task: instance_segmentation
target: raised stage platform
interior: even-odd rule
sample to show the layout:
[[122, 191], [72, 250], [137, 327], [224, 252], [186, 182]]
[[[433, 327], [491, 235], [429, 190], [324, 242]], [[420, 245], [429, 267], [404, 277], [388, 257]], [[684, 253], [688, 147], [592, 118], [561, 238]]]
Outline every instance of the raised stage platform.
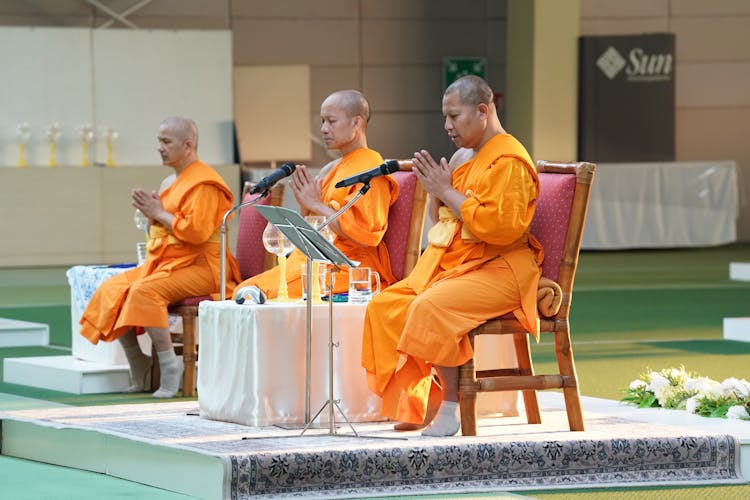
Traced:
[[543, 425], [527, 425], [524, 417], [481, 418], [478, 437], [427, 438], [416, 432], [396, 433], [389, 423], [354, 423], [358, 438], [345, 423], [332, 436], [327, 428], [308, 430], [306, 434], [276, 427], [251, 427], [200, 418], [197, 401], [92, 407], [57, 407], [2, 412], [2, 454], [102, 473], [202, 498], [243, 498], [269, 496], [292, 496], [342, 498], [430, 493], [495, 492], [536, 489], [745, 483], [750, 476], [750, 425], [746, 422], [703, 418], [680, 411], [626, 407], [611, 401], [583, 397], [586, 432], [569, 432], [561, 394], [551, 392], [540, 394]]

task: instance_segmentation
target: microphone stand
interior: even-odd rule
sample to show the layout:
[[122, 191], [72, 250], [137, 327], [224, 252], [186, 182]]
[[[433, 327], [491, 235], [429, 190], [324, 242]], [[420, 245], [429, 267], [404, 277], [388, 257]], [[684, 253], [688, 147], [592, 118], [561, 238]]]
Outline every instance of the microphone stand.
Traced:
[[257, 197], [246, 202], [241, 203], [233, 207], [225, 213], [222, 219], [221, 227], [220, 254], [221, 252], [220, 265], [220, 300], [226, 300], [226, 235], [228, 218], [236, 211], [244, 207], [256, 204], [263, 198], [269, 195], [271, 188], [267, 188], [258, 195]]
[[336, 212], [325, 220], [317, 229], [319, 230], [324, 228], [336, 219], [347, 210], [363, 195], [368, 191], [371, 187], [369, 183], [371, 179], [368, 179], [358, 193], [346, 204], [342, 207]]
[[[311, 346], [311, 326], [312, 310], [311, 279], [312, 265], [308, 258], [307, 269], [308, 276], [307, 285], [307, 296], [306, 355], [306, 389], [305, 426], [300, 435], [304, 435], [307, 430], [311, 427], [314, 420], [328, 407], [329, 412], [328, 417], [329, 431], [327, 435], [337, 437], [352, 437], [349, 435], [336, 433], [335, 409], [338, 410], [352, 431], [354, 437], [368, 437], [372, 438], [402, 440], [407, 439], [400, 437], [378, 436], [363, 436], [358, 433], [339, 405], [339, 401], [334, 399], [334, 367], [333, 350], [338, 344], [333, 342], [333, 313], [334, 265], [328, 268], [328, 314], [329, 318], [328, 325], [328, 373], [329, 377], [328, 384], [328, 398], [311, 420], [309, 416]], [[316, 229], [319, 231], [335, 220], [348, 209], [363, 195], [370, 189], [369, 178], [357, 194], [346, 204]]]
[[[312, 319], [312, 297], [311, 292], [312, 274], [312, 263], [308, 258], [307, 267], [308, 285], [306, 307], [306, 336], [305, 340], [306, 356], [305, 372], [306, 376], [305, 399], [305, 411], [304, 422], [308, 427], [311, 423], [310, 412], [311, 382], [311, 341]], [[370, 184], [368, 180], [354, 197], [336, 212], [325, 220], [317, 229], [319, 231], [334, 221], [349, 208], [371, 188]], [[332, 305], [333, 299], [332, 284], [329, 296], [329, 301]], [[319, 279], [316, 275], [315, 279]]]

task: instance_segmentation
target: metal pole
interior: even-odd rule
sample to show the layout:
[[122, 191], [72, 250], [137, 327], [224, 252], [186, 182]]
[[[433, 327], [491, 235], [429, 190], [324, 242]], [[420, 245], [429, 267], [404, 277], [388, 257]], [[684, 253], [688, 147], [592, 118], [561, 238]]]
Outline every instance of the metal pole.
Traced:
[[306, 305], [306, 329], [305, 346], [306, 350], [305, 369], [306, 376], [305, 379], [305, 405], [304, 422], [307, 426], [311, 421], [310, 417], [311, 409], [310, 403], [311, 395], [311, 345], [312, 323], [312, 307], [313, 303], [312, 296], [312, 261], [309, 257], [306, 262], [307, 281], [306, 286], [306, 292], [307, 296]]
[[253, 199], [233, 207], [224, 214], [220, 228], [221, 233], [220, 244], [220, 300], [226, 300], [226, 246], [227, 248], [226, 240], [227, 224], [229, 216], [237, 210], [247, 206], [256, 204], [261, 199], [269, 194], [270, 190], [266, 190]]
[[328, 301], [329, 327], [329, 398], [329, 433], [333, 435], [336, 431], [335, 429], [334, 386], [334, 358], [333, 354], [334, 350], [333, 335], [333, 266], [330, 266], [329, 275]]

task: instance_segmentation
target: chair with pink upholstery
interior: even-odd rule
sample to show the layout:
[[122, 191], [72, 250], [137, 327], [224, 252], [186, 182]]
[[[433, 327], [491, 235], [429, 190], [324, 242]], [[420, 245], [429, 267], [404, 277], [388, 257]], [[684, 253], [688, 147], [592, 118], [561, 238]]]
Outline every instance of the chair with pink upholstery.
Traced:
[[415, 174], [411, 171], [413, 163], [409, 160], [399, 161], [400, 170], [392, 174], [400, 187], [399, 197], [389, 210], [388, 228], [383, 238], [389, 253], [392, 272], [399, 281], [411, 272], [421, 252], [421, 246], [426, 207], [427, 193], [417, 179]]
[[[528, 424], [542, 423], [536, 394], [536, 390], [563, 389], [570, 431], [584, 431], [584, 425], [577, 378], [570, 338], [569, 317], [574, 278], [576, 272], [583, 230], [595, 168], [592, 163], [558, 163], [539, 161], [537, 167], [540, 183], [540, 192], [530, 232], [543, 244], [545, 257], [542, 267], [542, 276], [558, 284], [561, 297], [558, 311], [547, 318], [540, 313], [541, 333], [553, 333], [559, 373], [548, 375], [535, 375], [530, 354], [529, 335], [512, 314], [491, 320], [473, 330], [469, 335], [473, 348], [476, 335], [512, 335], [519, 368], [511, 368], [476, 371], [474, 358], [460, 367], [459, 387], [462, 435], [476, 435], [476, 396], [478, 392], [522, 390]], [[482, 359], [489, 358], [488, 353], [482, 353]]]
[[[262, 234], [266, 226], [267, 222], [252, 205], [241, 209], [238, 216], [237, 231], [237, 245], [235, 254], [243, 280], [267, 270], [274, 265], [274, 256], [265, 251], [262, 241]], [[169, 307], [169, 314], [180, 316], [182, 320], [182, 333], [171, 332], [172, 338], [177, 354], [182, 356], [185, 369], [183, 376], [183, 396], [194, 396], [196, 384], [196, 363], [198, 356], [198, 347], [195, 327], [198, 314], [198, 305], [205, 300], [212, 300], [211, 296], [189, 297]], [[277, 183], [270, 191], [269, 195], [260, 200], [258, 204], [279, 206], [283, 203], [284, 183]], [[242, 195], [242, 201], [246, 202], [255, 197], [248, 193], [254, 184], [246, 181]], [[159, 376], [158, 362], [155, 362], [152, 377], [152, 383], [158, 386]], [[153, 359], [159, 360], [154, 354]]]

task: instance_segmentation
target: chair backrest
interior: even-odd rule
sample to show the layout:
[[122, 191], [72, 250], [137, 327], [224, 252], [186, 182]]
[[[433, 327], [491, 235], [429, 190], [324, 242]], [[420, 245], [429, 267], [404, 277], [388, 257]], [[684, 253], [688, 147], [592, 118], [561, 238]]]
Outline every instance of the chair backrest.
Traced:
[[563, 300], [558, 316], [562, 314], [567, 315], [569, 311], [572, 288], [580, 250], [583, 230], [595, 168], [594, 164], [585, 162], [565, 163], [538, 161], [536, 165], [540, 183], [540, 190], [535, 213], [530, 230], [543, 246], [545, 257], [542, 267], [542, 275], [560, 284], [563, 295]]
[[401, 280], [411, 272], [421, 252], [421, 247], [427, 197], [427, 193], [417, 179], [415, 174], [411, 170], [412, 166], [411, 161], [399, 161], [401, 170], [392, 174], [400, 187], [399, 197], [389, 209], [388, 228], [383, 238], [389, 253], [392, 272], [397, 279]]
[[[246, 279], [260, 273], [274, 265], [274, 256], [265, 251], [262, 240], [262, 235], [268, 221], [251, 205], [240, 209], [238, 217], [239, 221], [237, 231], [237, 245], [235, 255], [239, 266], [242, 279]], [[279, 206], [283, 204], [284, 183], [277, 183], [270, 191], [268, 196], [261, 199], [257, 204]], [[256, 195], [248, 193], [255, 184], [251, 182], [246, 182], [243, 190], [242, 203], [252, 200]]]

